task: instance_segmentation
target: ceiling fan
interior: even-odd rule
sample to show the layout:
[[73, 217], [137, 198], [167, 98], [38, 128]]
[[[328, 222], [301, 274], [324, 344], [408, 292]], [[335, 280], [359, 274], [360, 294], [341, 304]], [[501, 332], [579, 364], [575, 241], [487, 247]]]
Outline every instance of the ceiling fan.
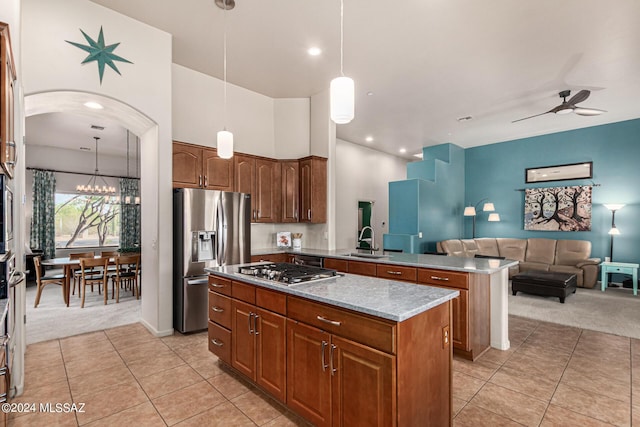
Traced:
[[590, 90], [582, 90], [568, 100], [566, 98], [570, 96], [571, 90], [565, 90], [558, 93], [563, 100], [563, 102], [559, 105], [546, 112], [512, 121], [513, 123], [550, 113], [561, 114], [575, 113], [579, 115], [588, 116], [595, 116], [607, 112], [604, 110], [589, 108], [577, 107], [576, 104], [583, 102], [590, 96]]

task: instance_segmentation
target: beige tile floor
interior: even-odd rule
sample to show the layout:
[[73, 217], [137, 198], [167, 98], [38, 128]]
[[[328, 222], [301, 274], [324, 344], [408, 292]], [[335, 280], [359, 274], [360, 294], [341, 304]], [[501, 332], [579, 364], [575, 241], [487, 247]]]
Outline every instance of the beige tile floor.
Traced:
[[[12, 414], [9, 426], [121, 426], [303, 426], [307, 424], [273, 400], [218, 365], [217, 359], [208, 352], [205, 333], [155, 338], [140, 323], [67, 338], [28, 345], [26, 360], [25, 393], [11, 402], [44, 403], [84, 402], [86, 412], [65, 414], [42, 413]], [[510, 337], [512, 348], [505, 352], [492, 349], [473, 363], [454, 357], [453, 389], [454, 427], [474, 426], [640, 426], [640, 382], [640, 341], [623, 337], [510, 316]]]

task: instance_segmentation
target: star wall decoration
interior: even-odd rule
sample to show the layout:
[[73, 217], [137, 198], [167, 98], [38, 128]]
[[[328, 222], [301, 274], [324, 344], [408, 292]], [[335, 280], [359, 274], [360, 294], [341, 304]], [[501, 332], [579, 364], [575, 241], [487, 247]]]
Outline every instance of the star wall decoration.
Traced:
[[80, 64], [85, 64], [93, 61], [97, 61], [100, 80], [100, 85], [102, 83], [105, 67], [107, 65], [121, 76], [121, 74], [114, 61], [118, 61], [133, 64], [133, 62], [114, 54], [113, 51], [118, 47], [120, 43], [117, 43], [105, 46], [103, 31], [101, 26], [97, 41], [95, 41], [90, 37], [81, 29], [80, 30], [89, 45], [84, 45], [66, 40], [66, 42], [89, 53], [89, 54]]

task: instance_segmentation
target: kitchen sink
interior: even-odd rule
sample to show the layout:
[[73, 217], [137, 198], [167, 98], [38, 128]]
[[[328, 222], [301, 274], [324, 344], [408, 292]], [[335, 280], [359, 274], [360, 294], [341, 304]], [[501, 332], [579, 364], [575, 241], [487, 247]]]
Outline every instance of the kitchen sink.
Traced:
[[345, 254], [342, 254], [342, 256], [346, 256], [363, 258], [376, 259], [388, 258], [390, 256], [388, 255], [379, 255], [375, 254], [359, 253], [349, 253]]

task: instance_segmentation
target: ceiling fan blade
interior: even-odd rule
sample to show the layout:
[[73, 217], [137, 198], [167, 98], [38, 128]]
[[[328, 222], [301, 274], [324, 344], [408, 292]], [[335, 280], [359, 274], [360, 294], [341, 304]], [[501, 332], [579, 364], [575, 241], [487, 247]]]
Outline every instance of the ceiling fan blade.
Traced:
[[592, 116], [599, 115], [606, 112], [606, 110], [595, 109], [593, 108], [587, 108], [577, 107], [574, 109], [574, 113], [584, 116]]
[[553, 112], [553, 110], [552, 110], [542, 113], [527, 117], [512, 121], [512, 123], [513, 123], [525, 120], [536, 117]]
[[586, 90], [582, 90], [575, 95], [566, 102], [570, 105], [574, 105], [581, 102], [585, 101], [590, 95], [590, 91], [585, 89]]

